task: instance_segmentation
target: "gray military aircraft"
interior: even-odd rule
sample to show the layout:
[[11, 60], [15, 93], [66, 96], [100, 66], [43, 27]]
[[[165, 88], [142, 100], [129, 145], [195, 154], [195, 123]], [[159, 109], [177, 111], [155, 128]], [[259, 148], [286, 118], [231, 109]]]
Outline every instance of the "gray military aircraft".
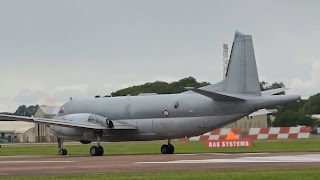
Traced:
[[17, 121], [23, 121], [48, 124], [52, 132], [58, 139], [59, 155], [66, 155], [67, 151], [63, 146], [63, 140], [74, 140], [86, 144], [96, 140], [98, 145], [90, 147], [90, 154], [93, 156], [102, 156], [104, 151], [99, 142], [104, 141], [113, 142], [130, 141], [168, 140], [168, 143], [161, 146], [161, 153], [166, 154], [170, 154], [174, 153], [174, 146], [170, 143], [170, 139], [197, 136], [221, 127], [251, 114], [261, 114], [258, 110], [268, 107], [293, 101], [300, 99], [300, 95], [273, 95], [285, 90], [283, 88], [266, 91], [261, 92], [260, 87], [251, 35], [245, 35], [237, 31], [235, 34], [226, 76], [223, 80], [215, 84], [199, 88], [188, 87], [186, 92], [177, 94], [167, 94], [163, 95], [147, 94], [143, 94], [136, 96], [132, 96], [86, 99], [79, 99], [70, 101], [61, 106], [60, 110], [53, 119], [7, 115], [0, 114], [0, 120]]

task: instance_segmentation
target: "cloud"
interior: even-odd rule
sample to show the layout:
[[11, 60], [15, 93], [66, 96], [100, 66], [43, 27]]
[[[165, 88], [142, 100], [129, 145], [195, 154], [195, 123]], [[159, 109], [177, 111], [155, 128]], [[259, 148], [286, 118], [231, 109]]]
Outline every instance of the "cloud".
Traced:
[[27, 89], [23, 89], [18, 92], [18, 93], [14, 98], [13, 100], [16, 102], [21, 102], [23, 104], [28, 104], [36, 102], [40, 99], [44, 97], [48, 96], [48, 93], [44, 91], [40, 90], [32, 91], [34, 90]]
[[69, 100], [71, 98], [69, 97], [76, 98], [80, 98], [85, 97], [87, 96], [88, 88], [89, 86], [86, 84], [74, 84], [66, 86], [65, 86], [54, 88], [51, 94], [51, 95], [56, 98], [60, 102], [65, 102]]
[[14, 112], [17, 108], [20, 105], [22, 105], [18, 103], [20, 102], [14, 102], [12, 98], [8, 97], [0, 97], [0, 112]]
[[[88, 89], [89, 89], [87, 84], [73, 84], [71, 85], [64, 86], [53, 88], [54, 89], [33, 90], [27, 89], [25, 88], [18, 91], [17, 95], [16, 95], [12, 97], [0, 97], [0, 112], [13, 112], [21, 105], [33, 105], [37, 104], [56, 105], [60, 105], [69, 100], [70, 96], [71, 97], [79, 98], [88, 97]], [[57, 102], [50, 101], [52, 102], [48, 102], [48, 98], [57, 100], [55, 101]]]
[[57, 101], [55, 98], [48, 96], [49, 97], [45, 97], [39, 100], [39, 102], [37, 104], [40, 106], [59, 106], [62, 104], [58, 102]]
[[101, 95], [102, 96], [106, 95], [111, 92], [115, 89], [115, 86], [113, 86], [110, 84], [105, 84], [97, 87], [97, 86], [86, 84], [75, 84], [70, 86], [58, 87], [56, 88], [52, 91], [51, 96], [55, 97], [60, 103], [63, 103], [69, 100], [71, 98], [69, 97], [76, 98], [92, 98], [97, 95]]
[[82, 93], [83, 93], [87, 92], [88, 88], [88, 84], [71, 84], [73, 85], [64, 86], [55, 88], [53, 91], [56, 93], [60, 92], [75, 91]]
[[292, 90], [301, 95], [302, 95], [303, 98], [307, 98], [310, 96], [320, 92], [320, 60], [312, 62], [312, 66], [310, 74], [311, 78], [308, 80], [303, 80], [298, 78], [294, 79], [290, 82], [290, 88], [294, 89]]

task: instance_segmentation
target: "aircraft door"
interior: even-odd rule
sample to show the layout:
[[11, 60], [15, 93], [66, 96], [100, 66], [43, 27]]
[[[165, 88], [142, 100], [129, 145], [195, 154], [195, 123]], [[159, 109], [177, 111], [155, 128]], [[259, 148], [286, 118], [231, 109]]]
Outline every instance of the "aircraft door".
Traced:
[[137, 126], [138, 126], [138, 121], [133, 119], [134, 113], [133, 108], [132, 110], [133, 102], [133, 101], [131, 97], [128, 97], [124, 110], [124, 112], [126, 119], [130, 119], [127, 121], [130, 125]]

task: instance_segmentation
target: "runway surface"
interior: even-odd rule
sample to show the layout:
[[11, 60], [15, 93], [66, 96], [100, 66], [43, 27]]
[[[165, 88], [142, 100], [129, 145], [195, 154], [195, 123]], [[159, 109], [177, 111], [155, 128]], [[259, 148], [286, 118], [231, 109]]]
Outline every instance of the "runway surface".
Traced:
[[314, 167], [320, 167], [320, 153], [250, 153], [232, 154], [210, 153], [204, 154], [183, 154], [163, 155], [159, 154], [151, 155], [138, 155], [104, 156], [100, 157], [82, 156], [67, 156], [63, 157], [59, 156], [0, 156], [0, 175], [8, 176], [15, 175], [54, 175], [84, 173], [117, 172], [137, 172], [160, 171], [191, 170], [209, 170], [232, 169], [287, 168]]

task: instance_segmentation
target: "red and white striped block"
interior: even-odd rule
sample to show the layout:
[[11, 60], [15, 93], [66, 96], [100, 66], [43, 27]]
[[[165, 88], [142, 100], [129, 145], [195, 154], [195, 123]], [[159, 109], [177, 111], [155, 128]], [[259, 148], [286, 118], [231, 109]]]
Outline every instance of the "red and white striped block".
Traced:
[[247, 138], [256, 139], [296, 139], [309, 138], [310, 136], [311, 127], [307, 127], [301, 126], [299, 127], [282, 127], [262, 128], [250, 128]]
[[221, 128], [204, 134], [199, 136], [193, 137], [191, 137], [187, 140], [192, 141], [200, 141], [217, 140], [222, 140], [226, 139], [226, 138], [231, 131], [239, 138], [240, 137], [241, 129], [222, 128]]

